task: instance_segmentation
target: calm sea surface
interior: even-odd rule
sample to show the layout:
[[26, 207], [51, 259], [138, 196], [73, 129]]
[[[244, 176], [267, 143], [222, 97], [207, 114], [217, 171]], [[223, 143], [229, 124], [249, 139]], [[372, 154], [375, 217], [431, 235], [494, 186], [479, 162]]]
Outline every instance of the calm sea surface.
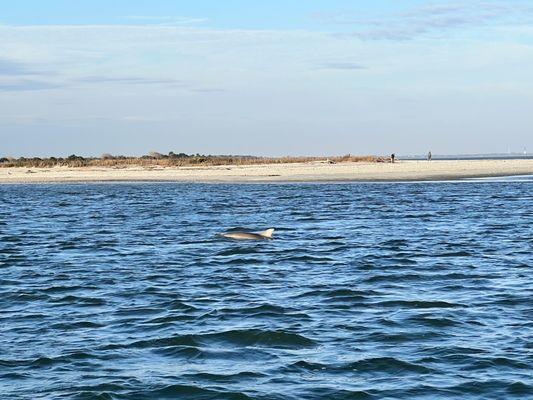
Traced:
[[[520, 399], [533, 398], [533, 179], [452, 183], [217, 185], [167, 184], [0, 185], [0, 399], [342, 399]], [[216, 233], [235, 227], [254, 229], [277, 228], [275, 241], [235, 242], [216, 237]]]

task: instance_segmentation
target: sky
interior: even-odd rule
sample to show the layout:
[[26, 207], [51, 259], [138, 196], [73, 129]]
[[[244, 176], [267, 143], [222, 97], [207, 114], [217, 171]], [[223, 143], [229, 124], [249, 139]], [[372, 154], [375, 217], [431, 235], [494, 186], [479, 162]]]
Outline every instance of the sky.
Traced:
[[211, 154], [247, 154], [269, 156], [295, 155], [390, 154], [471, 154], [533, 151], [533, 3], [529, 0], [422, 1], [418, 0], [191, 0], [0, 0], [0, 156], [98, 156], [102, 153], [140, 155], [153, 151]]

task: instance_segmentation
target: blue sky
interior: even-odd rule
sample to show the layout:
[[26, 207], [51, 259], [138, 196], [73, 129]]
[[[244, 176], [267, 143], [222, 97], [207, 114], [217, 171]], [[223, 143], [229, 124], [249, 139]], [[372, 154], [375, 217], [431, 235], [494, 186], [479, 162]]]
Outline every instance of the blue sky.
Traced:
[[[375, 0], [369, 1], [335, 0], [286, 1], [276, 0], [267, 1], [233, 0], [200, 0], [196, 1], [186, 0], [96, 0], [92, 1], [52, 0], [19, 0], [8, 4], [2, 11], [1, 22], [9, 24], [142, 24], [157, 18], [178, 17], [194, 19], [207, 19], [209, 26], [219, 28], [266, 29], [321, 29], [321, 25], [329, 25], [316, 17], [323, 14], [349, 13], [367, 15], [378, 15], [383, 12], [392, 12], [407, 7], [425, 4], [422, 0]], [[149, 18], [128, 19], [128, 16]], [[338, 25], [335, 29], [343, 29]]]
[[3, 2], [0, 23], [0, 155], [133, 154], [143, 154], [153, 150], [197, 153], [279, 155], [426, 153], [479, 153], [533, 150], [533, 73], [533, 4], [524, 0], [420, 1], [377, 0], [369, 1], [326, 0], [292, 1], [114, 1], [21, 0]]

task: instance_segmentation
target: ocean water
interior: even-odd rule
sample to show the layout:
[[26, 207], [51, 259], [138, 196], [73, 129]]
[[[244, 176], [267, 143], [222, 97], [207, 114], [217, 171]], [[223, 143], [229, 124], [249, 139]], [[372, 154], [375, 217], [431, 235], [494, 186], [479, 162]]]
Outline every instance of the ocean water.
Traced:
[[[533, 179], [520, 179], [443, 183], [211, 185], [174, 184], [0, 185], [0, 399], [295, 399], [524, 399], [533, 397]], [[275, 241], [239, 242], [217, 238], [216, 233], [235, 227], [254, 229], [277, 228]]]

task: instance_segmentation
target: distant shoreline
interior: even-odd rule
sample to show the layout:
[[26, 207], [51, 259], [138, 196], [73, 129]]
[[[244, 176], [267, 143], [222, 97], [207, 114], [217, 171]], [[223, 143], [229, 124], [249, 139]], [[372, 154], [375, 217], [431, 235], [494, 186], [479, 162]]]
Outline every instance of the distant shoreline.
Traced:
[[320, 162], [312, 162], [281, 164], [232, 165], [216, 166], [164, 167], [159, 166], [151, 167], [136, 166], [128, 167], [64, 167], [42, 168], [0, 168], [0, 184], [19, 183], [73, 183], [106, 182], [173, 182], [196, 183], [270, 183], [309, 182], [389, 182], [412, 181], [436, 181], [528, 175], [533, 175], [533, 159], [506, 160], [471, 160], [399, 161], [395, 163], [361, 162], [346, 162], [331, 164]]
[[[487, 156], [481, 155], [479, 156], [473, 155], [471, 156], [433, 156], [433, 161], [459, 161], [466, 160], [464, 161], [487, 160], [533, 160], [533, 155], [503, 155]], [[427, 156], [399, 156], [397, 159], [407, 161], [423, 161], [427, 159]]]

